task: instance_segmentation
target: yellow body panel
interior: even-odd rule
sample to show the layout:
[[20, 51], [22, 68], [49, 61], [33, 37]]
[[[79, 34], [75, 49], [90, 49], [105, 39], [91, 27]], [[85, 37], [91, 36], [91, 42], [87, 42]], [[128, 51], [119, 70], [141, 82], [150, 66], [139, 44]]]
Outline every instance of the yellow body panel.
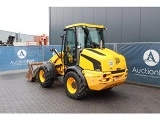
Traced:
[[[104, 55], [101, 55], [89, 50], [90, 49], [84, 49], [81, 53], [81, 55], [84, 54], [85, 55], [98, 61], [99, 63], [100, 61], [100, 67], [102, 68], [101, 71], [109, 71], [114, 71], [118, 69], [125, 69], [127, 68], [126, 64], [126, 60], [125, 59], [123, 55], [122, 57], [122, 55], [115, 52], [111, 50], [106, 48], [102, 49], [97, 49], [99, 48], [93, 50], [96, 51]], [[81, 57], [80, 55], [80, 59], [79, 66], [86, 70], [86, 69], [89, 70], [94, 70], [94, 67], [93, 62], [88, 60], [82, 56]], [[100, 70], [97, 69], [97, 71], [100, 71]]]
[[[53, 63], [56, 68], [57, 73], [60, 75], [64, 75], [64, 71], [65, 67], [63, 63], [63, 59], [61, 59], [61, 58], [57, 57], [59, 56], [57, 54], [54, 54], [49, 60], [49, 62]], [[60, 57], [62, 53], [62, 57], [63, 58], [64, 54], [63, 52], [61, 53], [59, 53], [59, 55]]]
[[[92, 62], [87, 60], [86, 62], [86, 59], [84, 57], [80, 57], [79, 67], [80, 66], [82, 68], [84, 68], [88, 70], [93, 70], [93, 66]], [[84, 63], [84, 61], [85, 61], [85, 62]]]
[[[101, 90], [114, 87], [118, 85], [120, 85], [126, 81], [127, 75], [128, 73], [126, 68], [125, 71], [123, 73], [111, 74], [111, 72], [100, 72], [87, 70], [83, 70], [83, 73], [86, 79], [88, 87], [90, 88], [88, 89], [95, 90]], [[106, 75], [104, 78], [104, 74]]]
[[[127, 77], [128, 71], [126, 64], [126, 61], [123, 55], [117, 53], [107, 48], [101, 49], [95, 48], [97, 49], [83, 49], [83, 51], [81, 53], [79, 65], [83, 70], [83, 75], [85, 76], [89, 89], [96, 90], [100, 90], [114, 87], [115, 86], [119, 85], [125, 82]], [[86, 55], [88, 57], [83, 57]], [[97, 68], [95, 67], [96, 65], [97, 67]]]

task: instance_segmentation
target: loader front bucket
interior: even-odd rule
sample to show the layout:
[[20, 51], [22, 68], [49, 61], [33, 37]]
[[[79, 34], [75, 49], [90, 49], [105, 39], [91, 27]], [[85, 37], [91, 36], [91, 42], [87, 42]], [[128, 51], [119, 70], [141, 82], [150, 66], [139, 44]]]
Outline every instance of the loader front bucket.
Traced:
[[44, 63], [42, 62], [33, 62], [28, 64], [28, 68], [29, 68], [27, 73], [26, 76], [27, 80], [32, 81], [30, 82], [35, 82], [37, 80], [37, 76], [38, 68]]

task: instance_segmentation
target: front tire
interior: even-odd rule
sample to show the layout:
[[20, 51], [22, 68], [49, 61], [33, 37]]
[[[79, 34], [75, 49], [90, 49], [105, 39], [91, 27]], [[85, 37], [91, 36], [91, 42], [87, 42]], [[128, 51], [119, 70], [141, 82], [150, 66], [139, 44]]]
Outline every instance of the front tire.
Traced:
[[[40, 66], [39, 70], [38, 71], [38, 79], [41, 86], [45, 88], [48, 88], [52, 86], [54, 81], [54, 78], [51, 78], [50, 74], [50, 70], [49, 72], [46, 66]], [[56, 71], [55, 70], [55, 72], [56, 72]]]
[[83, 79], [75, 72], [71, 71], [70, 71], [65, 75], [64, 80], [64, 85], [65, 91], [68, 97], [72, 98], [73, 99], [79, 99], [84, 98], [87, 94], [87, 87], [84, 83]]

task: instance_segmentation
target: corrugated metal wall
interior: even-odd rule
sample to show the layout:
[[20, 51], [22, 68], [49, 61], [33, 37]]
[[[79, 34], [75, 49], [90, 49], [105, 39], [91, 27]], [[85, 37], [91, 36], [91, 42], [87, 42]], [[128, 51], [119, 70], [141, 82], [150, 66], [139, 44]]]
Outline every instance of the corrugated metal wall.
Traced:
[[109, 30], [108, 31], [105, 35], [106, 41], [104, 42], [111, 43], [118, 42], [116, 43], [134, 42], [160, 42], [160, 7], [50, 7], [49, 10], [50, 18], [50, 22], [49, 26], [50, 30], [49, 36], [51, 46], [52, 45], [57, 45], [61, 44], [61, 40], [60, 36], [63, 35], [63, 30], [66, 25], [79, 22], [85, 22], [105, 25]]

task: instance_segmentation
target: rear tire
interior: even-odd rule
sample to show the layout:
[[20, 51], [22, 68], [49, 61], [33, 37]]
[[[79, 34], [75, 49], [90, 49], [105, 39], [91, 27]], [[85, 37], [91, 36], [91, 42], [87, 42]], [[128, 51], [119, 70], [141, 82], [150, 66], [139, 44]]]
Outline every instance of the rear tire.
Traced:
[[[49, 72], [46, 66], [40, 66], [38, 72], [38, 80], [41, 86], [45, 88], [48, 88], [52, 86], [54, 81], [54, 78], [51, 78], [50, 74], [50, 70]], [[56, 71], [54, 68], [54, 70], [56, 76]]]
[[65, 91], [67, 95], [67, 96], [73, 99], [79, 99], [84, 98], [87, 94], [87, 87], [84, 83], [84, 82], [80, 76], [75, 72], [71, 71], [70, 71], [65, 75], [64, 80], [64, 85]]

